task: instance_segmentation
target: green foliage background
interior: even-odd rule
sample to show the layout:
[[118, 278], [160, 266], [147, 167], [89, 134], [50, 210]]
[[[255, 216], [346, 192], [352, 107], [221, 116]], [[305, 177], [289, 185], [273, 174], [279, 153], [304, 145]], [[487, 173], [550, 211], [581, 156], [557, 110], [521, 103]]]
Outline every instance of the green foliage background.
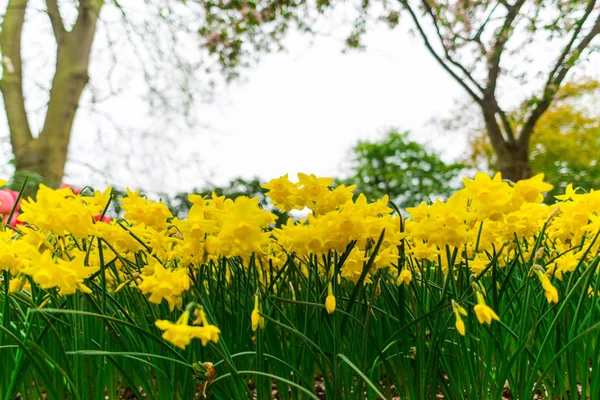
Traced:
[[436, 197], [447, 197], [460, 186], [460, 182], [457, 178], [465, 169], [465, 165], [458, 163], [446, 164], [437, 153], [410, 139], [409, 132], [401, 132], [396, 129], [391, 129], [379, 141], [360, 141], [352, 150], [351, 168], [348, 177], [339, 181], [348, 185], [356, 184], [358, 193], [364, 193], [368, 200], [374, 201], [387, 194], [394, 203], [400, 207], [414, 206], [420, 203], [434, 201]]

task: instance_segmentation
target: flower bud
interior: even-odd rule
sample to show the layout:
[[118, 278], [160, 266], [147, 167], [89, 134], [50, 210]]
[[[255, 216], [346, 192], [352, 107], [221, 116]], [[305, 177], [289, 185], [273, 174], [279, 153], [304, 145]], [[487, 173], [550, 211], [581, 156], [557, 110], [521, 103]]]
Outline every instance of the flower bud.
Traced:
[[325, 306], [328, 313], [331, 314], [335, 311], [336, 307], [336, 300], [335, 296], [331, 295], [328, 295], [325, 302]]

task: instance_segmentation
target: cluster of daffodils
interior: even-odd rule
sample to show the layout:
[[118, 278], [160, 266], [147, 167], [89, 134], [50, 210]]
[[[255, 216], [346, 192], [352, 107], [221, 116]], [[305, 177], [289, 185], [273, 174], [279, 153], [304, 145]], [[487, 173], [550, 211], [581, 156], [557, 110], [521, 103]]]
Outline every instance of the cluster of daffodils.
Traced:
[[[423, 280], [414, 266], [440, 266], [444, 274], [450, 273], [450, 267], [467, 269], [474, 276], [472, 310], [479, 322], [489, 324], [501, 318], [486, 302], [485, 288], [476, 281], [489, 272], [492, 261], [504, 267], [518, 256], [531, 263], [530, 277], [537, 280], [549, 303], [558, 303], [560, 295], [552, 282], [573, 271], [598, 251], [599, 242], [593, 239], [600, 230], [600, 192], [578, 193], [570, 186], [553, 207], [542, 204], [543, 193], [551, 189], [541, 175], [513, 184], [502, 180], [500, 173], [492, 177], [479, 172], [473, 179], [464, 179], [464, 188], [446, 200], [408, 208], [406, 217], [394, 214], [387, 197], [371, 202], [362, 194], [354, 195], [355, 186], [332, 187], [333, 179], [300, 174], [294, 183], [285, 175], [264, 185], [272, 206], [282, 211], [309, 210], [305, 218], [287, 220], [275, 227], [276, 215], [260, 207], [257, 198], [190, 195], [191, 208], [185, 218], [175, 217], [164, 203], [150, 200], [129, 189], [122, 201], [123, 219], [109, 219], [104, 214], [112, 198], [111, 189], [82, 193], [70, 187], [55, 189], [41, 186], [35, 199], [25, 199], [19, 204], [16, 221], [10, 221], [0, 233], [0, 269], [8, 272], [11, 291], [31, 291], [32, 284], [62, 297], [80, 291], [90, 293], [104, 285], [111, 291], [138, 290], [153, 304], [167, 303], [171, 311], [184, 309], [175, 323], [165, 320], [155, 321], [164, 339], [183, 349], [196, 337], [204, 345], [219, 340], [220, 329], [209, 323], [201, 306], [183, 303], [183, 296], [198, 280], [201, 268], [211, 268], [224, 259], [234, 259], [242, 265], [259, 265], [260, 278], [269, 283], [269, 271], [281, 271], [292, 259], [306, 274], [313, 267], [327, 284], [324, 306], [330, 315], [336, 311], [336, 288], [340, 285], [370, 285], [377, 275], [407, 288]], [[457, 331], [464, 336], [469, 304], [452, 301]], [[258, 293], [254, 308], [248, 317], [253, 330], [265, 327]], [[547, 237], [546, 246], [536, 246], [536, 238], [542, 234]], [[592, 251], [583, 251], [583, 242], [592, 243]], [[11, 193], [0, 199], [9, 198], [16, 202], [17, 196]], [[196, 319], [189, 325], [190, 314], [195, 310]], [[116, 268], [103, 268], [109, 259]], [[456, 254], [451, 261], [447, 254]], [[3, 214], [7, 207], [0, 205]]]
[[333, 190], [329, 189], [333, 182], [333, 178], [319, 178], [312, 174], [310, 175], [298, 173], [298, 183], [292, 183], [289, 179], [287, 174], [279, 178], [271, 180], [268, 184], [262, 186], [269, 191], [267, 194], [276, 207], [285, 212], [293, 210], [302, 210], [306, 207], [316, 214], [325, 214], [336, 209], [341, 205], [349, 201], [353, 198], [353, 192], [356, 186], [354, 185], [348, 187], [341, 185]]

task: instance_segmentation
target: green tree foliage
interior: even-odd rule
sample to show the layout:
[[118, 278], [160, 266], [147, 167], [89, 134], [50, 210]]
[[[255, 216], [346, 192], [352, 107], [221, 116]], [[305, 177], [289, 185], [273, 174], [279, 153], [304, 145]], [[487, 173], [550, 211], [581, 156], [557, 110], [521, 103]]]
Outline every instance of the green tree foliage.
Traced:
[[[600, 188], [600, 169], [598, 165], [598, 155], [600, 151], [600, 82], [592, 79], [582, 79], [565, 84], [558, 93], [556, 101], [540, 119], [532, 136], [532, 143], [529, 155], [534, 173], [544, 172], [548, 182], [554, 185], [554, 189], [548, 193], [546, 198], [548, 202], [553, 202], [554, 196], [563, 193], [569, 183], [586, 191]], [[470, 154], [466, 162], [475, 167], [482, 169], [492, 169], [497, 159], [482, 126], [480, 132], [471, 143]], [[522, 107], [511, 111], [509, 115], [517, 123], [522, 117]]]
[[446, 197], [456, 190], [458, 181], [457, 177], [464, 168], [463, 164], [447, 164], [434, 152], [429, 150], [424, 146], [411, 140], [408, 132], [403, 132], [393, 129], [386, 133], [382, 139], [377, 141], [360, 141], [352, 150], [352, 156], [350, 175], [341, 182], [348, 185], [357, 184], [357, 191], [365, 194], [369, 200], [374, 200], [387, 194], [394, 203], [400, 207], [414, 206], [423, 201], [433, 201], [437, 197]]

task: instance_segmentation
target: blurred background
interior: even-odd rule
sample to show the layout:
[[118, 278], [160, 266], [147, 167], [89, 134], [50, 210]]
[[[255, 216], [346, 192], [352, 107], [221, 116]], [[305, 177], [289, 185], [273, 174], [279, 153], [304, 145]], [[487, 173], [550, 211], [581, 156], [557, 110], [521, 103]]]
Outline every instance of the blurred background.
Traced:
[[287, 173], [294, 179], [297, 171], [336, 178], [339, 183], [354, 184], [371, 199], [387, 194], [402, 207], [447, 196], [462, 184], [460, 176], [473, 176], [475, 171], [500, 172], [513, 182], [542, 172], [555, 188], [546, 201], [571, 183], [584, 190], [600, 187], [600, 170], [596, 164], [600, 145], [600, 1], [416, 1], [196, 0], [0, 0], [1, 109], [0, 114], [0, 176], [13, 179], [12, 187], [18, 189], [26, 175], [32, 184], [133, 188], [166, 200], [172, 208], [185, 210], [187, 192], [261, 195], [260, 183]]

